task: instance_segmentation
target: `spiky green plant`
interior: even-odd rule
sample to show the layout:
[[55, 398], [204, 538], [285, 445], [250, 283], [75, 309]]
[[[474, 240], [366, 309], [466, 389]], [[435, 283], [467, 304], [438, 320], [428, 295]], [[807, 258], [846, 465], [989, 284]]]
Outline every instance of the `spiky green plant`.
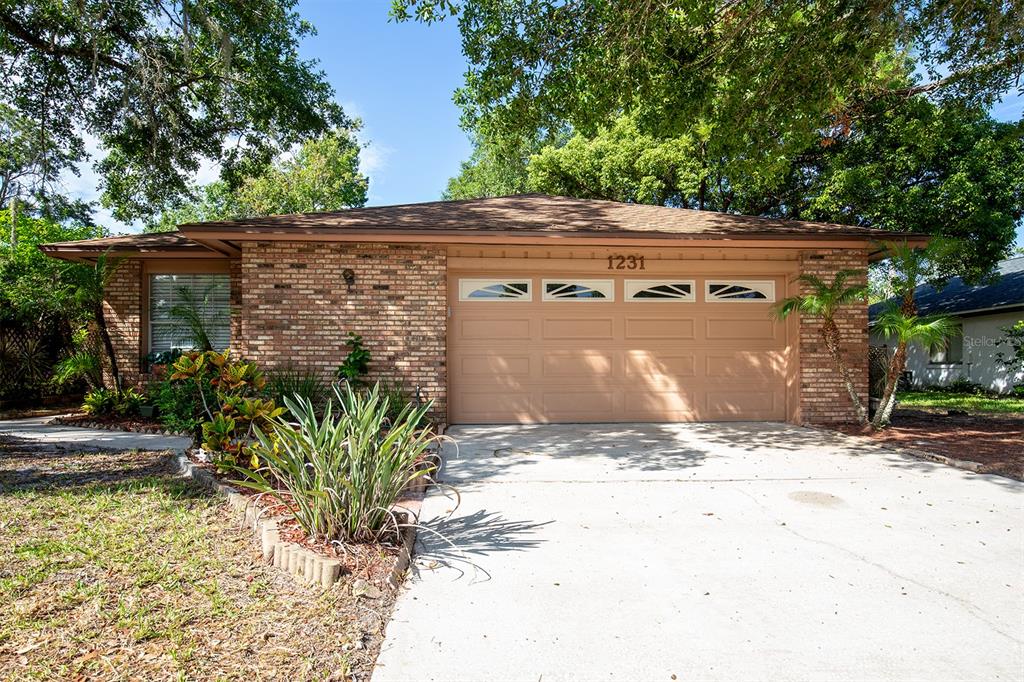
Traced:
[[169, 313], [175, 322], [175, 331], [179, 333], [184, 332], [190, 337], [196, 350], [204, 352], [214, 350], [208, 329], [210, 325], [218, 321], [223, 316], [210, 314], [210, 299], [214, 290], [218, 285], [214, 284], [207, 287], [200, 293], [195, 292], [187, 287], [180, 287], [177, 292], [180, 302], [170, 308]]
[[875, 330], [885, 337], [895, 341], [896, 347], [892, 357], [881, 402], [872, 421], [873, 428], [881, 428], [889, 423], [895, 403], [898, 380], [906, 365], [907, 347], [912, 343], [920, 344], [926, 347], [946, 342], [949, 338], [959, 333], [959, 328], [951, 318], [942, 315], [930, 316], [907, 315], [900, 305], [892, 304], [876, 317]]
[[245, 477], [236, 483], [276, 498], [292, 508], [295, 518], [309, 536], [322, 541], [361, 542], [378, 541], [398, 533], [399, 525], [392, 508], [399, 495], [410, 483], [433, 472], [432, 467], [425, 464], [428, 450], [438, 439], [431, 430], [418, 427], [431, 405], [405, 406], [392, 424], [387, 424], [388, 402], [377, 385], [365, 392], [354, 391], [347, 383], [342, 391], [335, 387], [335, 400], [328, 401], [320, 415], [310, 400], [285, 398], [285, 403], [297, 424], [293, 425], [281, 418], [272, 420], [269, 433], [258, 430], [253, 452], [263, 464], [259, 469], [235, 468]]
[[865, 303], [867, 293], [867, 285], [864, 280], [864, 271], [840, 270], [829, 283], [814, 275], [804, 274], [796, 278], [808, 288], [807, 293], [787, 298], [779, 302], [773, 309], [773, 314], [779, 319], [784, 319], [796, 312], [821, 320], [820, 335], [831, 358], [844, 383], [854, 408], [857, 421], [862, 424], [867, 424], [867, 411], [854, 382], [852, 375], [841, 353], [842, 337], [834, 318], [843, 306]]
[[81, 347], [62, 359], [54, 367], [52, 379], [55, 384], [62, 386], [78, 379], [84, 379], [92, 390], [104, 387], [102, 368], [102, 359], [97, 351]]

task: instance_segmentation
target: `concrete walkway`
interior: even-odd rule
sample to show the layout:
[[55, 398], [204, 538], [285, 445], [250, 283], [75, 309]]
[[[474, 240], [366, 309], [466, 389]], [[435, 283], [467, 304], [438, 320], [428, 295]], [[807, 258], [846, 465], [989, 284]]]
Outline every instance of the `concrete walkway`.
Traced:
[[183, 449], [190, 446], [191, 442], [186, 438], [162, 435], [113, 431], [48, 424], [54, 416], [46, 416], [22, 419], [0, 420], [0, 436], [7, 436], [27, 440], [35, 443], [60, 447], [67, 449], [146, 450], [158, 451]]
[[425, 500], [422, 520], [443, 537], [421, 532], [418, 572], [399, 599], [374, 676], [375, 682], [406, 680], [850, 680], [937, 679], [1018, 680], [1024, 678], [1024, 552], [1024, 484], [997, 476], [978, 475], [859, 444], [837, 434], [766, 424], [453, 427], [461, 451], [450, 448], [444, 478], [461, 491], [461, 506], [436, 492]]

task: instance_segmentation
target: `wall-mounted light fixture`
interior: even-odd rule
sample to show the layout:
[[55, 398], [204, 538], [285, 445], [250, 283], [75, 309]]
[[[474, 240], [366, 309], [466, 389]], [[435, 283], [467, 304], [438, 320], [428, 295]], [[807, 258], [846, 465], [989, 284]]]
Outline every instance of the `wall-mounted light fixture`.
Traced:
[[355, 272], [351, 269], [346, 269], [342, 271], [342, 277], [344, 281], [347, 286], [348, 291], [351, 292], [352, 287], [355, 281]]

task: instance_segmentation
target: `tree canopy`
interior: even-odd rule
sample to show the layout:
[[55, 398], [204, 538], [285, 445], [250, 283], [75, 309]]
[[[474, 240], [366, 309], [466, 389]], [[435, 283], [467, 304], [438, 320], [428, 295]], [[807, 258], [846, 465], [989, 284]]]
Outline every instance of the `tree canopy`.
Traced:
[[62, 223], [46, 218], [30, 216], [24, 213], [18, 214], [15, 235], [16, 239], [11, 240], [11, 213], [3, 210], [0, 214], [0, 319], [20, 321], [30, 323], [54, 315], [72, 318], [77, 315], [72, 302], [75, 286], [81, 265], [48, 257], [37, 248], [40, 244], [105, 236], [103, 228], [77, 223]]
[[127, 221], [151, 215], [187, 193], [189, 181], [203, 159], [221, 163], [222, 179], [233, 188], [284, 149], [348, 122], [342, 110], [333, 100], [333, 91], [314, 62], [298, 58], [298, 40], [314, 30], [295, 13], [296, 0], [128, 0], [112, 3], [105, 0], [26, 0], [0, 2], [0, 66], [5, 84], [0, 101], [34, 124], [34, 133], [54, 150], [49, 157], [55, 168], [61, 155], [75, 159], [83, 154], [83, 133], [97, 137], [107, 155], [96, 162], [102, 179], [103, 200], [117, 219]]
[[146, 232], [169, 231], [184, 223], [302, 212], [333, 211], [362, 206], [367, 202], [368, 179], [359, 169], [359, 154], [361, 146], [355, 135], [358, 125], [353, 125], [304, 142], [291, 154], [285, 154], [258, 174], [244, 179], [235, 190], [222, 180], [194, 189], [195, 199], [163, 212], [146, 226]]

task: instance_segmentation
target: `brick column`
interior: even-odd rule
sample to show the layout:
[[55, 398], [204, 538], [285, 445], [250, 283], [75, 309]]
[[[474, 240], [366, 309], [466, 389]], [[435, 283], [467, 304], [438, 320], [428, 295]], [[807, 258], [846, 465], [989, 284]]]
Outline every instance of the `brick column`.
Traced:
[[[820, 319], [801, 315], [800, 324], [800, 396], [801, 420], [805, 423], [830, 423], [855, 421], [855, 413], [843, 380], [837, 371], [820, 335]], [[841, 334], [842, 355], [855, 378], [856, 387], [866, 407], [868, 396], [868, 314], [866, 302], [845, 306], [835, 318]], [[866, 273], [868, 265], [867, 252], [862, 250], [834, 249], [823, 249], [802, 252], [799, 260], [801, 273], [816, 275], [829, 284], [839, 270], [856, 270]], [[801, 294], [807, 294], [810, 288], [803, 284]]]
[[[105, 290], [104, 307], [104, 315], [115, 352], [124, 387], [137, 386], [140, 380], [140, 331], [142, 322], [141, 317], [141, 262], [137, 260], [122, 260]], [[113, 381], [109, 371], [109, 365], [105, 362], [106, 369], [104, 374], [107, 385], [113, 387]]]

